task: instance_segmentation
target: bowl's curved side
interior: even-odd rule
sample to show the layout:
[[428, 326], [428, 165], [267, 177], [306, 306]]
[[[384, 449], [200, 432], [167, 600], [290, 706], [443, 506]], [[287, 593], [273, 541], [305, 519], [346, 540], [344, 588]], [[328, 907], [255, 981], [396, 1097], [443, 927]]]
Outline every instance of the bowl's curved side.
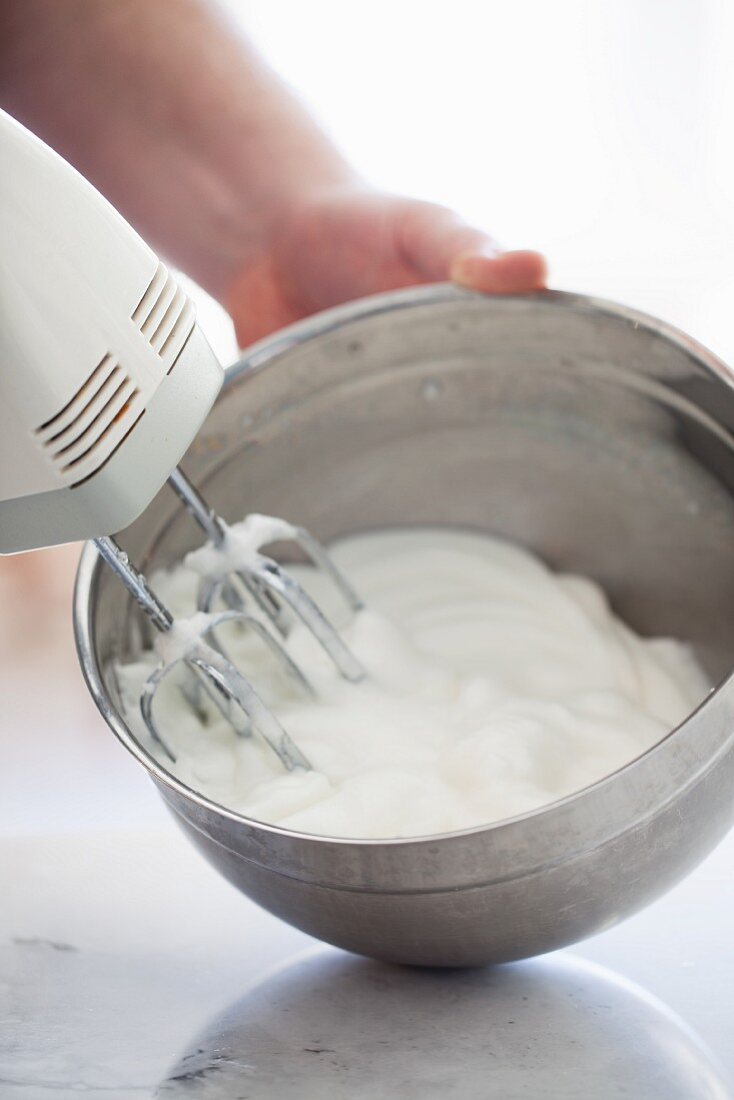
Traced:
[[[225, 878], [268, 911], [310, 935], [349, 951], [394, 963], [451, 967], [506, 962], [558, 949], [605, 930], [656, 899], [698, 864], [730, 828], [734, 819], [734, 745], [702, 777], [656, 813], [595, 848], [569, 854], [567, 859], [529, 873], [462, 889], [386, 891], [377, 880], [371, 889], [340, 888], [279, 873], [214, 840], [196, 819], [188, 803], [172, 796], [169, 788], [160, 790], [176, 821], [203, 855]], [[491, 838], [489, 829], [484, 835], [488, 850], [488, 874], [491, 878]]]

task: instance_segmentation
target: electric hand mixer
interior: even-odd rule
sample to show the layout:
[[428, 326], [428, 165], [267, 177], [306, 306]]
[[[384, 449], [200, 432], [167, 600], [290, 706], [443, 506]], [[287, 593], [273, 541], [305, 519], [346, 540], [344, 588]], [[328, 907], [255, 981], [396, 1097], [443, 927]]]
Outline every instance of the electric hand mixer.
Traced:
[[[111, 536], [144, 511], [166, 479], [214, 545], [227, 551], [227, 528], [177, 466], [211, 408], [223, 380], [223, 370], [196, 323], [193, 304], [164, 265], [117, 212], [76, 170], [18, 123], [0, 111], [0, 146], [4, 170], [0, 179], [0, 228], [2, 273], [0, 339], [0, 553], [9, 554], [89, 537], [157, 629], [174, 640], [171, 659], [152, 674], [141, 697], [141, 712], [152, 736], [172, 756], [153, 718], [152, 702], [157, 688], [174, 663], [184, 662], [238, 733], [247, 735], [253, 727], [268, 743], [288, 770], [310, 765], [240, 670], [228, 660], [212, 632], [224, 622], [238, 621], [255, 630], [305, 691], [310, 685], [279, 641], [295, 615], [306, 625], [346, 679], [356, 681], [365, 675], [360, 664], [305, 590], [273, 560], [258, 552], [205, 580], [200, 589], [200, 608], [209, 615], [178, 623]], [[361, 603], [319, 542], [308, 532], [280, 521], [271, 528], [298, 543], [312, 562], [329, 576], [353, 610]], [[265, 615], [259, 617], [247, 610], [249, 597]], [[219, 598], [230, 610], [212, 613]]]

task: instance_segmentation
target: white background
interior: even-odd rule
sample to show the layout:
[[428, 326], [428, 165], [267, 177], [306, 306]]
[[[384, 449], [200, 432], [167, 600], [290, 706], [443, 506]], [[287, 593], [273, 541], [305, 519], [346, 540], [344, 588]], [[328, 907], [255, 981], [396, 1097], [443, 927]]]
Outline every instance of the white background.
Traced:
[[[734, 6], [724, 0], [494, 0], [373, 0], [369, 5], [340, 0], [229, 0], [227, 7], [300, 94], [356, 167], [376, 185], [449, 204], [489, 231], [506, 247], [536, 247], [548, 254], [552, 285], [617, 299], [674, 322], [730, 360], [734, 360], [734, 272]], [[222, 329], [206, 315], [217, 340]]]

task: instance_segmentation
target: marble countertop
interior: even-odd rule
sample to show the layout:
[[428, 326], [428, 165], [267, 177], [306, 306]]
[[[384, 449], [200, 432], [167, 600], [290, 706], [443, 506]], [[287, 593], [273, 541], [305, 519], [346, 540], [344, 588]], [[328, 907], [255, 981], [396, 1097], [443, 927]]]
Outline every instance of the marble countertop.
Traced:
[[[258, 909], [207, 866], [170, 821], [152, 785], [107, 731], [81, 685], [71, 642], [67, 590], [74, 553], [65, 552], [34, 563], [37, 585], [23, 588], [23, 616], [29, 599], [43, 600], [43, 630], [26, 638], [14, 625], [14, 652], [3, 651], [0, 761], [0, 1100], [189, 1098], [384, 1098], [463, 1097], [670, 1100], [734, 1098], [734, 952], [732, 948], [734, 834], [685, 882], [638, 916], [573, 950], [514, 966], [472, 971], [421, 971], [375, 964], [320, 945]], [[10, 623], [18, 578], [0, 561], [0, 594]]]

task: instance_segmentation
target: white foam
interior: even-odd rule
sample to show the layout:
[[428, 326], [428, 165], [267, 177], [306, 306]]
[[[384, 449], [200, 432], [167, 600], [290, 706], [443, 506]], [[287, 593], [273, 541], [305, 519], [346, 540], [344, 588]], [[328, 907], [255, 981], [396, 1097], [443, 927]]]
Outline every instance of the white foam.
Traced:
[[[314, 767], [314, 772], [287, 774], [260, 737], [241, 739], [216, 714], [205, 730], [172, 687], [161, 693], [158, 721], [177, 757], [176, 775], [214, 800], [254, 818], [317, 834], [366, 838], [413, 836], [444, 832], [498, 820], [552, 802], [611, 773], [653, 745], [702, 701], [708, 685], [686, 646], [673, 640], [642, 640], [612, 614], [601, 588], [584, 578], [556, 575], [525, 550], [498, 539], [447, 530], [407, 530], [360, 535], [337, 544], [331, 552], [367, 604], [342, 633], [368, 671], [367, 681], [356, 685], [343, 682], [306, 630], [296, 626], [287, 647], [318, 689], [314, 700], [300, 694], [276, 666], [260, 640], [232, 629], [226, 636], [227, 651], [268, 702]], [[155, 588], [181, 612], [196, 588], [189, 567], [203, 568], [209, 549], [190, 556], [173, 574], [154, 577]], [[141, 734], [136, 696], [153, 660], [119, 670], [132, 723]], [[287, 537], [286, 528], [268, 528], [253, 517], [239, 529], [246, 553], [258, 553], [258, 540]], [[339, 609], [327, 582], [307, 566], [293, 570], [332, 616]]]
[[252, 564], [259, 558], [261, 549], [268, 544], [281, 540], [293, 539], [297, 533], [293, 525], [279, 518], [253, 513], [239, 523], [229, 526], [220, 520], [224, 535], [223, 543], [219, 546], [208, 543], [187, 555], [184, 562], [186, 568], [202, 576], [224, 574]]

